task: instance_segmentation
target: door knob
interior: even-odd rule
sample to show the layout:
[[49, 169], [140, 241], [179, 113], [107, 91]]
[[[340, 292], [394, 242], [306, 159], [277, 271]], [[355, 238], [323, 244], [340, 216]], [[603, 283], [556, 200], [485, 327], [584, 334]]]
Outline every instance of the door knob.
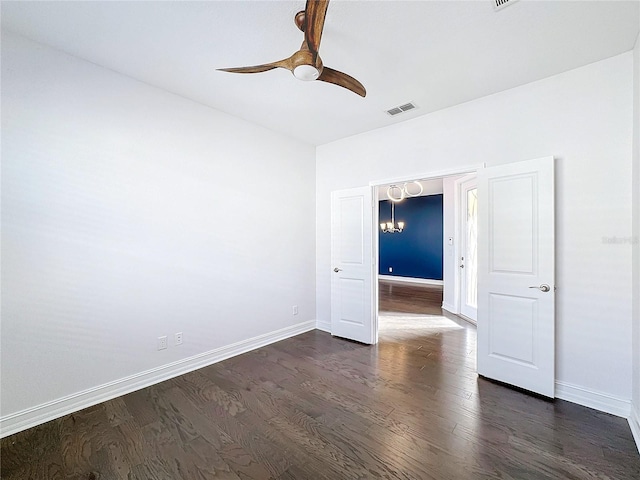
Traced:
[[337, 267], [336, 267], [332, 270], [336, 273], [337, 273], [343, 270]]
[[550, 286], [546, 284], [543, 284], [539, 286], [531, 286], [528, 288], [536, 288], [543, 292], [549, 292], [550, 290]]

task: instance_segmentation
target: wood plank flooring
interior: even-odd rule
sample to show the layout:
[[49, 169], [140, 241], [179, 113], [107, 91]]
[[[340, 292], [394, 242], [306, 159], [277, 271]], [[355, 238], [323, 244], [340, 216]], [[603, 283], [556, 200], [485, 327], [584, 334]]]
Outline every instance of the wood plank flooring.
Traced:
[[384, 281], [380, 281], [378, 290], [379, 292], [379, 310], [382, 311], [424, 314], [434, 314], [441, 315], [442, 311], [441, 307], [443, 299], [443, 286], [434, 285], [403, 283]]
[[[437, 305], [425, 301], [421, 312], [403, 311], [403, 300], [437, 294], [393, 286], [394, 294], [381, 301], [380, 344], [367, 346], [336, 338], [319, 331], [309, 332], [115, 399], [3, 439], [0, 444], [1, 475], [4, 480], [25, 479], [306, 479], [329, 480], [352, 479], [640, 479], [640, 460], [626, 420], [562, 401], [548, 401], [478, 378], [475, 372], [475, 328], [453, 316], [443, 317]], [[406, 309], [418, 309], [419, 299]]]

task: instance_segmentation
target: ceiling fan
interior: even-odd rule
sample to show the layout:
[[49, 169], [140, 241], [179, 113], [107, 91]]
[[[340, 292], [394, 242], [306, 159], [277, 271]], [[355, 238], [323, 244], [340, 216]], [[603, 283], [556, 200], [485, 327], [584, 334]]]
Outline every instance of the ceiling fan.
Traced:
[[234, 73], [258, 73], [267, 71], [277, 68], [284, 68], [290, 70], [296, 78], [305, 81], [317, 80], [335, 84], [351, 91], [363, 97], [367, 95], [363, 85], [356, 79], [342, 72], [324, 66], [318, 52], [319, 48], [329, 0], [307, 0], [305, 10], [297, 13], [294, 18], [295, 24], [304, 34], [304, 40], [299, 50], [286, 59], [266, 64], [244, 67], [217, 69], [219, 70]]

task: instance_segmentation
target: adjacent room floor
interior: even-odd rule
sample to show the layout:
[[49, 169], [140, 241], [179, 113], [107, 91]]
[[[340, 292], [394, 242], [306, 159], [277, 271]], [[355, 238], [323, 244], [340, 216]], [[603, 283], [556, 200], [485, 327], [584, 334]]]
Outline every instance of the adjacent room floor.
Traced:
[[[437, 305], [424, 312], [427, 302], [419, 291], [394, 287], [381, 306], [396, 304], [396, 310], [381, 310], [379, 345], [368, 346], [336, 338], [317, 329], [84, 410], [6, 438], [1, 443], [2, 479], [312, 479], [515, 479], [640, 479], [640, 458], [626, 420], [563, 401], [548, 401], [478, 378], [475, 372], [475, 327], [453, 316], [443, 316]], [[410, 312], [400, 304], [409, 302], [416, 299]]]

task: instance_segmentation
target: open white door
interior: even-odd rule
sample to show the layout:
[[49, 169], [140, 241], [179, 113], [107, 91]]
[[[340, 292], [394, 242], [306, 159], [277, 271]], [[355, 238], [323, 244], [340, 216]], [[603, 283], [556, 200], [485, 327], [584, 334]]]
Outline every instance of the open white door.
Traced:
[[331, 331], [332, 335], [354, 340], [371, 345], [376, 342], [376, 324], [373, 309], [373, 284], [372, 231], [372, 191], [370, 186], [332, 192], [331, 205], [331, 266], [332, 270], [331, 293]]
[[554, 260], [554, 171], [553, 156], [540, 159], [487, 168], [478, 172], [478, 319], [477, 324], [478, 352], [478, 374], [503, 382], [549, 397], [554, 397], [555, 369]]

